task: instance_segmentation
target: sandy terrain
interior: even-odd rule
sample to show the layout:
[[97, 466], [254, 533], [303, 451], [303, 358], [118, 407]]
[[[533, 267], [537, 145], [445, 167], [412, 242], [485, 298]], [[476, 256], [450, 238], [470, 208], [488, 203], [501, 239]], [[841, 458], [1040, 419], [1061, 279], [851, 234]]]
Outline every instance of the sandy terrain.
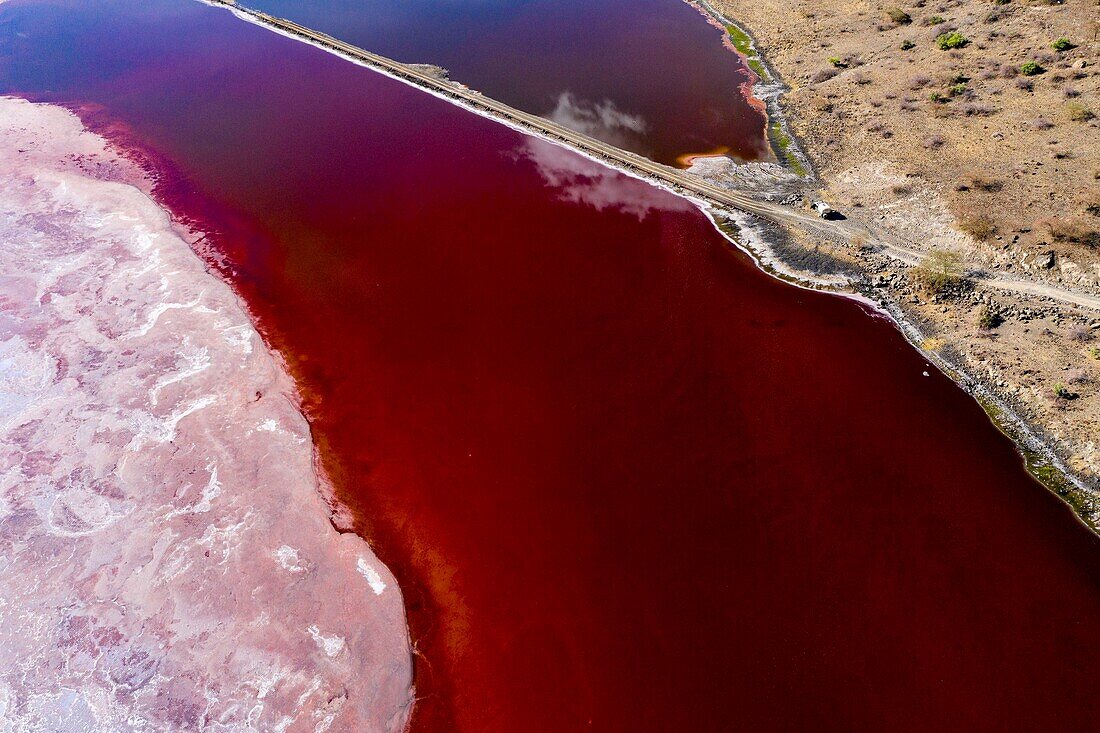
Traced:
[[411, 660], [401, 596], [393, 578], [360, 538], [333, 530], [313, 460], [309, 433], [282, 365], [266, 349], [231, 291], [209, 273], [147, 193], [149, 181], [65, 110], [0, 97], [0, 492], [0, 731], [244, 731], [401, 730], [411, 707]]
[[[996, 273], [1092, 296], [1100, 294], [1100, 79], [1098, 68], [1100, 14], [1094, 0], [1068, 0], [1064, 3], [970, 0], [892, 4], [862, 1], [784, 0], [717, 0], [711, 5], [749, 29], [766, 62], [790, 88], [779, 103], [812, 163], [827, 200], [857, 223], [921, 254], [935, 248], [959, 253], [964, 277], [962, 285], [937, 293], [917, 281], [917, 271], [883, 249], [859, 241], [819, 242], [797, 234], [806, 252], [796, 260], [807, 270], [841, 264], [862, 276], [862, 290], [898, 307], [921, 328], [927, 347], [982, 382], [1052, 446], [1078, 475], [1094, 485], [1100, 476], [1100, 312], [983, 285], [983, 277]], [[938, 39], [953, 32], [967, 39], [959, 48], [940, 49]], [[1075, 497], [1083, 514], [1092, 514], [1085, 497]]]

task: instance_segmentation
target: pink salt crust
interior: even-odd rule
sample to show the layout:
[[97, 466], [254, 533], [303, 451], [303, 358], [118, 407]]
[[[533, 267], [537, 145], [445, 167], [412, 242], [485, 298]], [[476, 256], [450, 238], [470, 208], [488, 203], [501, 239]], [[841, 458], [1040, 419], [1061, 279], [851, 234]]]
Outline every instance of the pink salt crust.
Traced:
[[410, 650], [400, 592], [390, 574], [360, 537], [335, 531], [321, 495], [309, 434], [286, 373], [264, 345], [230, 289], [209, 273], [147, 192], [150, 181], [64, 109], [0, 97], [0, 731], [391, 731], [404, 729], [412, 703]]

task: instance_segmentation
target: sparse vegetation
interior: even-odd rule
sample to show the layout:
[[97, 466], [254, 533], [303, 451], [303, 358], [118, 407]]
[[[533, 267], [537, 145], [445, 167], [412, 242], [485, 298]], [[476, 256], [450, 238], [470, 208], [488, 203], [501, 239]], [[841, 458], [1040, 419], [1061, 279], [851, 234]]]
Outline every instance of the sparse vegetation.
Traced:
[[1052, 49], [1058, 52], [1063, 52], [1077, 47], [1068, 39], [1063, 37], [1054, 41], [1051, 45]]
[[1055, 398], [1058, 400], [1066, 401], [1074, 399], [1077, 395], [1070, 390], [1063, 382], [1058, 382], [1053, 385], [1052, 390]]
[[901, 50], [910, 50], [916, 47], [916, 43], [909, 39], [905, 39], [900, 45]]
[[839, 68], [843, 68], [848, 65], [839, 57], [828, 57], [828, 62], [834, 67]]
[[964, 278], [964, 272], [961, 256], [957, 252], [939, 248], [932, 248], [916, 267], [914, 273], [916, 280], [931, 294], [941, 294], [960, 284]]
[[936, 37], [936, 45], [941, 50], [948, 50], [962, 48], [969, 44], [969, 40], [962, 34], [956, 31], [942, 34]]
[[1028, 61], [1021, 65], [1019, 71], [1025, 76], [1034, 76], [1043, 73], [1045, 70], [1037, 61]]
[[769, 129], [776, 150], [779, 156], [781, 156], [794, 173], [800, 177], [805, 177], [807, 172], [800, 159], [796, 156], [792, 150], [793, 141], [783, 128], [782, 124], [778, 121], [774, 121], [771, 125]]
[[755, 49], [751, 37], [746, 33], [736, 26], [731, 24], [726, 26], [726, 30], [735, 48], [741, 55], [745, 57], [749, 66], [752, 70], [760, 79], [768, 79], [768, 74]]
[[922, 23], [927, 26], [934, 26], [942, 24], [946, 22], [944, 18], [938, 15], [934, 15], [927, 18]]

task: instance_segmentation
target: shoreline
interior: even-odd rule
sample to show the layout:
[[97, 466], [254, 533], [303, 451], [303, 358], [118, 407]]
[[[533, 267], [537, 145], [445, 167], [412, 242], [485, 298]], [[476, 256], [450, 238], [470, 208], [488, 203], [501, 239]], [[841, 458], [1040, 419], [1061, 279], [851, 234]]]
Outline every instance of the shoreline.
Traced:
[[[309, 427], [281, 355], [269, 349], [239, 296], [195, 250], [198, 232], [184, 225], [158, 200], [140, 147], [122, 154], [119, 143], [89, 129], [71, 109], [3, 95], [4, 204], [11, 266], [4, 288], [11, 307], [0, 382], [8, 395], [7, 445], [14, 478], [0, 512], [17, 517], [0, 568], [7, 601], [22, 611], [3, 635], [14, 675], [0, 681], [0, 705], [33, 693], [41, 705], [8, 710], [32, 729], [39, 715], [56, 715], [85, 730], [160, 728], [194, 717], [276, 728], [294, 723], [402, 730], [413, 700], [411, 647], [401, 590], [364, 538], [335, 528], [323, 495], [327, 478], [317, 465]], [[80, 652], [102, 661], [63, 679], [49, 673]], [[351, 617], [341, 611], [345, 603], [361, 609]], [[53, 462], [33, 458], [54, 451]]]
[[[1071, 508], [1076, 519], [1100, 536], [1100, 486], [1070, 468], [1052, 440], [1041, 427], [1028, 421], [992, 386], [957, 361], [922, 345], [931, 337], [925, 334], [925, 329], [896, 302], [885, 295], [875, 297], [878, 291], [872, 288], [853, 288], [852, 292], [839, 294], [852, 296], [890, 318], [912, 346], [980, 404], [992, 423], [1016, 445], [1023, 464], [1032, 477]], [[774, 151], [782, 164], [789, 168], [770, 133], [774, 126], [795, 141], [795, 148], [802, 157], [809, 172], [808, 181], [817, 181], [818, 176], [806, 152], [805, 144], [791, 128], [793, 120], [782, 107], [782, 98], [790, 89], [768, 61], [755, 36], [741, 23], [730, 18], [706, 0], [683, 0], [705, 15], [717, 28], [732, 26], [749, 39], [754, 56], [748, 56], [727, 36], [725, 45], [748, 62], [752, 59], [771, 76], [772, 85], [754, 85], [754, 95], [760, 87], [768, 96], [768, 125]], [[780, 279], [789, 280], [781, 264], [777, 271], [761, 263], [762, 268]], [[811, 289], [823, 289], [813, 279], [805, 280], [805, 273], [799, 271], [797, 276]], [[858, 266], [861, 277], [867, 277], [866, 268]]]
[[803, 143], [794, 132], [780, 103], [781, 98], [790, 88], [760, 50], [756, 39], [748, 29], [735, 20], [728, 17], [706, 0], [682, 0], [707, 18], [707, 22], [723, 34], [723, 46], [739, 56], [747, 69], [755, 75], [757, 81], [742, 91], [750, 102], [759, 102], [759, 107], [765, 116], [765, 134], [772, 152], [778, 162], [793, 172], [807, 184], [816, 181], [817, 177], [813, 164], [806, 152]]
[[[230, 12], [239, 19], [297, 42], [305, 44], [411, 87], [525, 135], [568, 150], [598, 164], [657, 187], [690, 202], [703, 213], [727, 240], [752, 259], [765, 272], [789, 284], [856, 300], [889, 317], [915, 349], [947, 375], [980, 404], [997, 429], [1011, 439], [1029, 473], [1043, 486], [1065, 503], [1080, 521], [1100, 535], [1100, 514], [1085, 516], [1084, 510], [1097, 511], [1100, 507], [1100, 487], [1070, 468], [1052, 441], [1042, 437], [1043, 431], [1023, 417], [1008, 401], [962, 366], [923, 346], [927, 339], [921, 326], [899, 306], [883, 297], [872, 297], [873, 289], [859, 287], [859, 280], [868, 277], [866, 263], [853, 263], [857, 278], [826, 275], [790, 265], [767, 240], [766, 229], [776, 225], [786, 238], [793, 233], [788, 226], [763, 223], [747, 214], [735, 214], [728, 217], [739, 228], [738, 236], [725, 231], [716, 220], [716, 212], [708, 203], [681, 191], [663, 181], [600, 158], [547, 134], [520, 125], [464, 101], [412, 82], [388, 71], [308, 39], [268, 26], [246, 13], [219, 2], [197, 0], [205, 5]], [[780, 97], [790, 88], [780, 82], [768, 87], [770, 97], [769, 106], [774, 105], [780, 130], [793, 141], [800, 140], [790, 127], [793, 120], [779, 105]], [[683, 0], [718, 23], [727, 16], [715, 15], [696, 3], [702, 0]], [[799, 142], [792, 145], [811, 173], [816, 170]], [[778, 79], [760, 50], [756, 47], [761, 63]], [[989, 395], [996, 409], [988, 409], [989, 401], [981, 398], [982, 393]], [[804, 183], [821, 183], [815, 172], [812, 179], [802, 179]], [[734, 24], [751, 38], [755, 48], [756, 41], [740, 24]], [[769, 110], [768, 129], [773, 128], [773, 119]], [[1065, 488], [1066, 481], [1075, 488], [1069, 494]]]

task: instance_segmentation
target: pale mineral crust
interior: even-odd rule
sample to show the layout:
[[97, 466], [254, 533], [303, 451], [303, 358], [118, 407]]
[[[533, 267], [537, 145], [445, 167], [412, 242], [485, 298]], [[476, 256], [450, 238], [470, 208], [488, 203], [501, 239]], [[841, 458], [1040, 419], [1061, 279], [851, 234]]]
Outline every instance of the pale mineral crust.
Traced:
[[0, 97], [0, 731], [390, 731], [404, 729], [412, 701], [410, 649], [400, 590], [362, 538], [334, 530], [314, 462], [310, 435], [281, 362], [267, 350], [231, 290], [210, 273], [148, 193], [150, 181], [64, 109]]

